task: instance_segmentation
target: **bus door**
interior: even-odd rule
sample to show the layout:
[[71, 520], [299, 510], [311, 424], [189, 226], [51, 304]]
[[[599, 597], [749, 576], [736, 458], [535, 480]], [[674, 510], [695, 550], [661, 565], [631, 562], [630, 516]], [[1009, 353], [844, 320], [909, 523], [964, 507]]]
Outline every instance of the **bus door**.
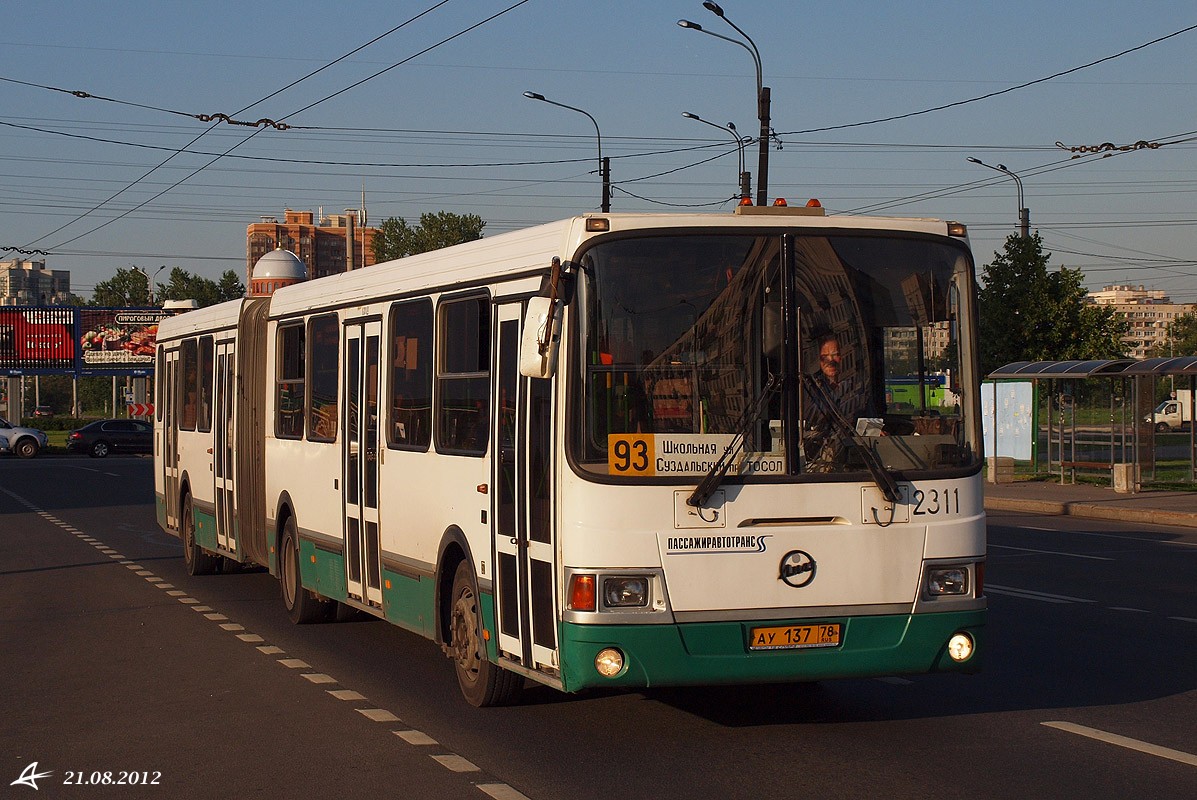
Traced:
[[518, 365], [522, 311], [522, 303], [497, 306], [498, 334], [495, 374], [496, 417], [492, 483], [496, 488], [493, 530], [496, 564], [494, 583], [499, 649], [525, 666], [537, 670], [558, 668], [556, 573], [556, 546], [553, 489], [552, 411], [554, 379], [530, 379], [520, 375]]
[[216, 540], [219, 547], [235, 553], [237, 548], [236, 533], [234, 456], [235, 362], [235, 340], [226, 340], [215, 344], [215, 383], [213, 438], [213, 454], [214, 492], [216, 515]]
[[378, 501], [379, 407], [379, 374], [381, 322], [375, 320], [347, 324], [344, 328], [344, 353], [342, 378], [344, 382], [342, 453], [344, 484], [344, 530], [348, 595], [362, 602], [381, 607], [381, 550]]
[[175, 348], [165, 351], [164, 365], [165, 374], [157, 377], [162, 383], [161, 389], [163, 437], [161, 455], [163, 475], [165, 518], [168, 529], [181, 532], [179, 515], [178, 425], [177, 409], [180, 350]]

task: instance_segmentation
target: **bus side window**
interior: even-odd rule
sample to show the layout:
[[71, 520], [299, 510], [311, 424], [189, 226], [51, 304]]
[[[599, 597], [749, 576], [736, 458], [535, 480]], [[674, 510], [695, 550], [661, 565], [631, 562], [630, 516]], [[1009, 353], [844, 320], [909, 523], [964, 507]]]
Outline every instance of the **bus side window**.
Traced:
[[481, 296], [446, 302], [440, 306], [437, 418], [437, 448], [445, 452], [480, 455], [486, 451], [489, 426], [490, 356], [490, 306], [488, 297]]
[[299, 438], [303, 436], [305, 412], [304, 403], [305, 363], [304, 330], [303, 323], [280, 326], [276, 342], [278, 349], [276, 375], [276, 435], [281, 438]]
[[431, 301], [427, 300], [412, 301], [393, 305], [390, 327], [391, 361], [390, 400], [389, 404], [391, 417], [387, 428], [389, 445], [426, 451], [431, 440], [432, 384], [432, 354], [433, 320]]

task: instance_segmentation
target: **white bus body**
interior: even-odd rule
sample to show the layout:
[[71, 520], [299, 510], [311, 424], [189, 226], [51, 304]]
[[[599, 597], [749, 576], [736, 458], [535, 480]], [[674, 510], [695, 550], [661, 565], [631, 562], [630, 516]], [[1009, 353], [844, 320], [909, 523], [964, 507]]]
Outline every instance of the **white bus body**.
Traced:
[[[508, 702], [526, 677], [570, 692], [592, 687], [764, 682], [980, 668], [986, 605], [982, 580], [986, 546], [980, 467], [973, 267], [961, 226], [932, 220], [826, 217], [799, 210], [728, 215], [607, 214], [578, 217], [279, 289], [273, 296], [237, 301], [168, 318], [159, 327], [155, 468], [159, 524], [183, 538], [189, 572], [215, 572], [222, 559], [263, 565], [280, 578], [284, 602], [295, 622], [326, 620], [342, 606], [373, 614], [439, 642], [455, 663], [463, 694], [476, 706]], [[564, 264], [540, 377], [528, 378], [524, 313], [531, 300], [548, 293], [546, 275], [554, 257]], [[909, 382], [947, 370], [950, 405], [886, 403], [885, 380]], [[843, 384], [819, 375], [822, 334], [839, 342]], [[845, 424], [819, 406], [853, 385], [859, 405]]]

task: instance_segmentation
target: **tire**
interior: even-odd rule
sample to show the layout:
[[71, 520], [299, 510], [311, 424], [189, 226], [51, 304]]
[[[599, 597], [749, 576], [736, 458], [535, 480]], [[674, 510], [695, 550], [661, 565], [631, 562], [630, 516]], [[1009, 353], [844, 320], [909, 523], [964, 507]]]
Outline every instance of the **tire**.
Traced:
[[219, 570], [221, 557], [209, 553], [197, 544], [195, 540], [195, 527], [191, 497], [187, 496], [184, 501], [180, 521], [180, 531], [183, 547], [183, 553], [187, 575], [195, 576], [213, 574]]
[[334, 610], [331, 601], [323, 599], [303, 586], [301, 580], [298, 537], [294, 517], [289, 517], [285, 524], [279, 559], [279, 576], [282, 599], [288, 615], [294, 624], [307, 624], [326, 621]]
[[35, 457], [40, 450], [36, 441], [30, 438], [21, 438], [12, 450], [18, 457], [27, 459]]
[[110, 452], [110, 445], [105, 441], [99, 440], [94, 442], [89, 449], [89, 455], [94, 458], [103, 458], [108, 456]]
[[1165, 423], [1161, 422], [1156, 425], [1155, 428], [1156, 432], [1161, 433], [1166, 433], [1170, 431], [1170, 427]]
[[460, 689], [467, 702], [476, 707], [500, 706], [510, 704], [522, 690], [523, 677], [488, 661], [482, 634], [482, 624], [475, 578], [469, 564], [464, 561], [457, 566], [450, 598], [449, 653], [453, 659]]

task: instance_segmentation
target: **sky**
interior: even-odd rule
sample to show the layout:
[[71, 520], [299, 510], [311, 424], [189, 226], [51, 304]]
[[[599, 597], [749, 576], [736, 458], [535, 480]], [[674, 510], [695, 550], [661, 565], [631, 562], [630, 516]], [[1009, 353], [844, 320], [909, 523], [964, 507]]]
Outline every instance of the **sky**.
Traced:
[[[334, 213], [366, 204], [369, 224], [444, 210], [483, 217], [487, 236], [599, 209], [598, 142], [612, 163], [612, 211], [731, 213], [738, 187], [736, 134], [758, 134], [755, 60], [732, 21], [758, 49], [776, 138], [769, 155], [768, 194], [799, 205], [814, 196], [832, 213], [933, 217], [967, 224], [979, 272], [1018, 227], [1018, 186], [1008, 174], [967, 161], [970, 157], [1015, 173], [1052, 267], [1081, 268], [1089, 289], [1125, 283], [1165, 291], [1177, 302], [1197, 302], [1197, 9], [1188, 2], [883, 2], [802, 3], [726, 0], [722, 20], [696, 0], [430, 0], [266, 3], [153, 1], [9, 0], [0, 42], [0, 258], [45, 258], [47, 268], [70, 270], [73, 290], [86, 297], [96, 284], [134, 265], [164, 280], [173, 266], [214, 280], [230, 268], [244, 279], [246, 226], [289, 209]], [[759, 153], [754, 141], [745, 150], [755, 195]], [[200, 121], [215, 113], [276, 128]], [[525, 90], [593, 116], [524, 98]], [[699, 23], [703, 32], [678, 27], [679, 18]]]

